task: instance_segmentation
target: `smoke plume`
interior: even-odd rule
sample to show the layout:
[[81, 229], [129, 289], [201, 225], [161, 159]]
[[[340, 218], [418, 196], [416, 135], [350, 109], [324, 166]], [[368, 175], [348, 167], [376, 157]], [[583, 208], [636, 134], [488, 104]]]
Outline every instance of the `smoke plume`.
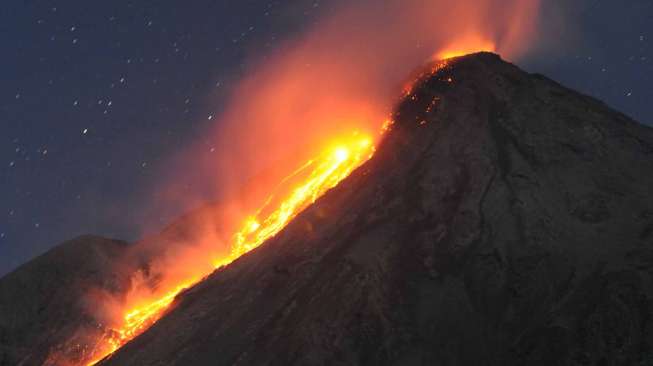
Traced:
[[[189, 181], [200, 182], [212, 190], [212, 200], [218, 204], [198, 210], [165, 230], [163, 234], [146, 239], [134, 246], [125, 268], [139, 268], [133, 278], [132, 290], [118, 301], [124, 308], [155, 297], [184, 282], [210, 273], [215, 259], [229, 252], [233, 234], [248, 215], [255, 211], [283, 178], [324, 149], [356, 131], [380, 139], [380, 128], [400, 95], [402, 86], [411, 72], [430, 60], [478, 51], [495, 51], [510, 60], [519, 59], [537, 39], [539, 0], [384, 0], [347, 3], [331, 15], [321, 19], [304, 33], [287, 40], [266, 60], [252, 61], [246, 75], [231, 92], [224, 112], [214, 118], [215, 124], [205, 135], [214, 142], [215, 152], [207, 157], [205, 144], [191, 145], [169, 164], [169, 172], [159, 190], [165, 192], [162, 204], [188, 207], [206, 199], [184, 189]], [[109, 312], [119, 317], [121, 310], [119, 305]]]

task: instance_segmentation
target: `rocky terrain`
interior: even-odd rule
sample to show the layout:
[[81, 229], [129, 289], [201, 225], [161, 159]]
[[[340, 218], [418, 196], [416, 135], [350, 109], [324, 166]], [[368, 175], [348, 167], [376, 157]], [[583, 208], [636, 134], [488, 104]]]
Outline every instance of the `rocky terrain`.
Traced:
[[397, 108], [394, 124], [374, 158], [298, 217], [279, 235], [181, 296], [173, 310], [151, 329], [122, 349], [102, 365], [543, 365], [621, 365], [646, 363], [652, 357], [653, 263], [653, 132], [600, 102], [567, 89], [542, 76], [528, 74], [486, 52], [462, 58], [421, 81]]
[[[104, 365], [653, 365], [653, 131], [592, 98], [576, 93], [542, 76], [527, 73], [487, 52], [458, 58], [432, 74], [428, 72], [396, 108], [394, 123], [373, 158], [296, 218], [275, 237], [180, 295], [166, 317], [100, 364]], [[12, 309], [32, 309], [40, 290], [42, 264], [39, 258], [0, 280], [0, 364], [9, 365], [20, 346], [67, 325], [54, 323], [52, 311], [27, 310], [16, 323], [11, 323]], [[71, 267], [65, 278], [76, 278], [81, 272]], [[18, 296], [22, 282], [31, 290]]]
[[89, 337], [96, 335], [98, 320], [96, 316], [97, 303], [94, 303], [92, 293], [98, 294], [95, 301], [102, 301], [102, 292], [118, 294], [127, 290], [129, 283], [129, 272], [120, 271], [118, 264], [127, 249], [125, 242], [90, 236], [81, 236], [58, 246], [0, 279], [0, 366], [25, 365], [42, 365], [49, 358], [55, 364], [64, 364], [68, 352], [76, 353], [81, 351], [77, 345], [93, 342]]

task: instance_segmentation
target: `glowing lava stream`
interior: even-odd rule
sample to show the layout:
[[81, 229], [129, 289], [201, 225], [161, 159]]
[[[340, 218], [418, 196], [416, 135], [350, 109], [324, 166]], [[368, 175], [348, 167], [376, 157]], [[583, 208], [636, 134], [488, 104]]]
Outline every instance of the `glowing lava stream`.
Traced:
[[[286, 197], [278, 197], [277, 192], [272, 193], [261, 208], [253, 215], [247, 218], [240, 229], [235, 235], [229, 256], [212, 262], [216, 268], [230, 263], [242, 255], [257, 247], [284, 228], [288, 222], [327, 191], [332, 188], [373, 155], [375, 150], [371, 137], [356, 133], [348, 139], [335, 144], [321, 155], [309, 161], [279, 184], [275, 190], [279, 190], [282, 186], [297, 184]], [[181, 291], [196, 284], [201, 279], [195, 278], [184, 282], [160, 297], [146, 304], [129, 310], [125, 312], [122, 326], [107, 333], [96, 347], [95, 353], [97, 357], [86, 365], [93, 365], [114, 352], [132, 339], [146, 330], [164, 315], [166, 310]]]
[[282, 201], [275, 210], [270, 210], [271, 206], [274, 207], [274, 195], [270, 196], [262, 208], [254, 215], [248, 218], [243, 227], [235, 236], [235, 241], [229, 258], [213, 263], [217, 266], [229, 263], [245, 253], [255, 248], [277, 233], [293, 218], [303, 209], [350, 174], [353, 170], [371, 157], [374, 151], [371, 138], [355, 134], [352, 140], [337, 145], [318, 158], [310, 161], [282, 182], [282, 184], [290, 180], [299, 179], [306, 176], [287, 198]]

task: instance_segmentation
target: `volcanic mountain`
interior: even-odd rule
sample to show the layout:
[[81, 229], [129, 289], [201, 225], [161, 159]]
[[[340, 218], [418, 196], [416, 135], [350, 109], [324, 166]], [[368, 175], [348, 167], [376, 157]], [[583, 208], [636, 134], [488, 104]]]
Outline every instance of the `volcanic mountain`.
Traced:
[[[99, 364], [108, 365], [636, 365], [653, 362], [653, 130], [613, 110], [601, 102], [568, 89], [540, 75], [528, 74], [488, 52], [454, 59], [425, 70], [395, 110], [390, 128], [373, 157], [289, 223], [279, 234], [178, 296], [167, 314], [154, 325]], [[0, 364], [36, 364], [38, 350], [24, 350], [32, 339], [42, 350], [61, 341], [47, 336], [62, 333], [71, 314], [65, 309], [54, 311], [48, 306], [74, 294], [57, 292], [42, 296], [43, 275], [103, 283], [114, 274], [70, 267], [44, 272], [56, 258], [80, 254], [56, 249], [0, 280]], [[92, 246], [99, 239], [81, 238], [76, 245], [86, 241]], [[120, 243], [101, 244], [109, 252]], [[64, 285], [67, 292], [78, 285]]]

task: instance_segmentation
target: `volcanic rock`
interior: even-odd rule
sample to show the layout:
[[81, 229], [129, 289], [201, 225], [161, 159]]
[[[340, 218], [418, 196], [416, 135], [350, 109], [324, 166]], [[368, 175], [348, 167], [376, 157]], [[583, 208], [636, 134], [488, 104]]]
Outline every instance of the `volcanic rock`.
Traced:
[[125, 242], [87, 235], [66, 242], [25, 264], [0, 279], [0, 366], [27, 365], [63, 365], [83, 353], [84, 349], [78, 349], [77, 344], [91, 343], [86, 337], [92, 335], [97, 326], [97, 305], [93, 304], [89, 295], [102, 290], [117, 294], [124, 292], [128, 282], [127, 273], [119, 271], [117, 264], [126, 249]]
[[293, 220], [280, 234], [179, 296], [170, 312], [151, 328], [104, 361], [101, 365], [638, 365], [653, 361], [653, 193], [653, 131], [594, 99], [568, 89], [540, 75], [529, 74], [491, 54], [482, 53], [451, 60], [446, 67], [425, 74], [395, 111], [393, 124], [373, 158]]
[[[542, 76], [527, 73], [487, 52], [450, 60], [445, 67], [427, 68], [395, 110], [392, 126], [377, 149], [375, 156], [297, 217], [275, 237], [178, 296], [167, 315], [100, 365], [653, 365], [653, 135], [653, 131], [596, 100], [566, 88]], [[89, 287], [124, 291], [126, 278], [110, 266], [113, 259], [121, 255], [123, 244], [96, 238], [82, 238], [56, 249], [0, 279], [0, 365], [41, 365], [40, 349], [49, 350], [85, 322], [84, 308], [77, 299]], [[164, 234], [193, 237], [184, 227], [185, 217]]]

